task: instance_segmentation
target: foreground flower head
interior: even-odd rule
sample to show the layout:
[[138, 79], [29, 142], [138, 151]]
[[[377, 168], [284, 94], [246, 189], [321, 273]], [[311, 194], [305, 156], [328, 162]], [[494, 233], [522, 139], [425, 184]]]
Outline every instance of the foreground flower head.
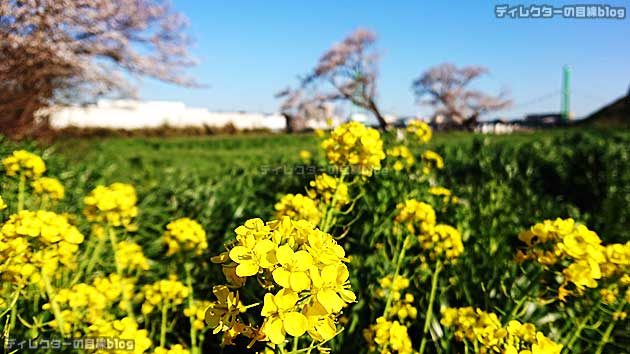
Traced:
[[86, 206], [84, 210], [84, 214], [90, 222], [96, 222], [107, 223], [113, 226], [123, 226], [127, 228], [132, 228], [132, 220], [138, 215], [138, 210], [136, 205], [137, 199], [135, 190], [132, 185], [121, 183], [114, 183], [109, 186], [98, 186], [87, 195], [84, 199], [84, 203]]
[[245, 286], [247, 277], [256, 277], [257, 281], [249, 284], [263, 285], [265, 293], [260, 314], [264, 319], [260, 327], [244, 324], [237, 316], [245, 310], [240, 304], [238, 292], [231, 293], [226, 286], [214, 286], [218, 300], [209, 307], [206, 313], [206, 321], [216, 332], [223, 331], [231, 340], [234, 335], [243, 334], [254, 340], [267, 341], [277, 344], [283, 343], [287, 335], [298, 337], [307, 333], [313, 340], [321, 342], [331, 339], [337, 332], [336, 323], [337, 317], [345, 306], [357, 299], [350, 289], [348, 269], [345, 264], [345, 251], [330, 235], [317, 229], [307, 220], [295, 221], [286, 216], [278, 220], [265, 222], [260, 219], [252, 219], [236, 229], [236, 242], [223, 254], [212, 259], [218, 263], [222, 263], [228, 282], [237, 287]]
[[413, 120], [415, 121], [411, 121], [407, 124], [406, 131], [407, 133], [413, 135], [417, 139], [420, 144], [426, 144], [431, 140], [432, 136], [432, 131], [430, 127], [427, 123], [417, 120]]
[[381, 167], [381, 160], [385, 159], [385, 154], [383, 150], [383, 144], [379, 132], [373, 128], [369, 128], [362, 124], [357, 122], [349, 122], [339, 126], [332, 131], [329, 138], [323, 141], [321, 145], [325, 151], [327, 159], [335, 166], [344, 167], [350, 167], [356, 170], [362, 175], [367, 176], [371, 175], [373, 170], [379, 170]]
[[281, 218], [285, 216], [295, 220], [306, 220], [310, 222], [314, 225], [318, 224], [322, 216], [316, 201], [308, 196], [300, 194], [286, 194], [275, 204], [276, 216], [277, 218]]
[[168, 246], [167, 255], [172, 255], [178, 252], [182, 249], [186, 251], [193, 251], [194, 254], [199, 255], [208, 247], [206, 234], [202, 226], [197, 222], [189, 218], [181, 218], [173, 221], [166, 225], [166, 231], [164, 234], [164, 241]]
[[9, 176], [23, 175], [27, 178], [36, 178], [42, 175], [47, 170], [44, 162], [39, 156], [24, 150], [16, 150], [9, 156], [2, 160], [6, 174]]
[[52, 276], [61, 264], [71, 269], [76, 269], [76, 256], [80, 244], [84, 241], [84, 237], [76, 227], [70, 224], [65, 217], [49, 211], [20, 211], [19, 213], [11, 215], [0, 229], [0, 264], [4, 264], [5, 268], [2, 274], [3, 279], [9, 281], [18, 281], [28, 279], [37, 283], [41, 282], [40, 274]]
[[33, 187], [33, 191], [38, 195], [45, 196], [51, 199], [58, 200], [63, 199], [65, 191], [63, 186], [60, 181], [54, 178], [46, 177], [40, 177], [32, 182], [31, 185]]

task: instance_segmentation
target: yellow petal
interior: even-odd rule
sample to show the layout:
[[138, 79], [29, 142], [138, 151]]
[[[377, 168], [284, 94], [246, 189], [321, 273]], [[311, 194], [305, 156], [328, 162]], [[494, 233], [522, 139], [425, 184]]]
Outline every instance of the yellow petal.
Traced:
[[308, 326], [308, 321], [306, 317], [302, 314], [297, 312], [291, 312], [286, 314], [283, 321], [284, 327], [287, 333], [295, 337], [299, 337], [305, 333]]
[[283, 265], [287, 265], [290, 264], [293, 257], [294, 253], [290, 246], [285, 244], [279, 247], [276, 252], [276, 256], [279, 263]]
[[254, 262], [250, 261], [246, 262], [244, 262], [240, 264], [236, 267], [236, 272], [237, 276], [242, 277], [252, 276], [256, 274], [257, 273], [259, 269], [258, 265]]
[[290, 277], [291, 273], [287, 270], [286, 269], [281, 267], [274, 270], [272, 274], [273, 276], [274, 281], [281, 286], [285, 288], [289, 288], [290, 286]]
[[283, 322], [280, 318], [276, 317], [267, 322], [263, 331], [271, 341], [275, 344], [280, 344], [284, 342], [285, 336], [283, 326]]
[[290, 281], [289, 281], [291, 289], [297, 292], [304, 290], [309, 289], [310, 285], [310, 280], [306, 273], [304, 272], [292, 272], [294, 273], [290, 273]]
[[251, 259], [251, 250], [245, 247], [241, 246], [236, 246], [229, 252], [229, 256], [232, 261], [239, 263], [244, 260], [247, 259]]
[[266, 293], [264, 297], [264, 302], [263, 307], [261, 311], [261, 315], [265, 317], [267, 317], [278, 312], [278, 309], [275, 303], [273, 294], [267, 293]]

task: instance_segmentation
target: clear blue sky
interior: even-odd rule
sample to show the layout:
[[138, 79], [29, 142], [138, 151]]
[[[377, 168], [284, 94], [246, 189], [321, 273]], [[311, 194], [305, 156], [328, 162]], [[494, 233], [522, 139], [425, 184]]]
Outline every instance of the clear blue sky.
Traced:
[[[479, 81], [478, 87], [495, 93], [504, 87], [510, 90], [515, 107], [499, 114], [513, 119], [527, 112], [559, 111], [562, 65], [569, 64], [572, 68], [572, 111], [579, 117], [626, 93], [630, 84], [630, 20], [569, 20], [560, 18], [529, 20], [495, 19], [494, 3], [482, 1], [368, 1], [328, 0], [322, 1], [270, 0], [228, 1], [174, 0], [174, 6], [189, 18], [191, 25], [189, 30], [196, 40], [192, 52], [201, 62], [190, 74], [208, 87], [200, 89], [183, 88], [144, 79], [140, 87], [140, 97], [144, 99], [177, 100], [193, 106], [216, 110], [277, 111], [278, 105], [273, 93], [298, 82], [296, 78], [312, 69], [323, 52], [358, 26], [375, 31], [379, 35], [378, 46], [382, 51], [378, 100], [384, 112], [402, 115], [429, 112], [415, 103], [410, 88], [412, 80], [429, 67], [448, 60], [458, 65], [477, 64], [489, 67], [491, 75]], [[575, 2], [545, 1], [556, 6]], [[629, 7], [623, 1], [609, 4]], [[552, 93], [557, 94], [548, 98], [543, 97]]]

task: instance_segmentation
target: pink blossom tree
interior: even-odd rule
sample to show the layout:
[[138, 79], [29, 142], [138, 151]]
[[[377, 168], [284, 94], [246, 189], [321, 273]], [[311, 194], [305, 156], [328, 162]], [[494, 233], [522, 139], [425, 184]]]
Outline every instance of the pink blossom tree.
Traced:
[[128, 95], [133, 93], [133, 86], [128, 79], [146, 76], [181, 85], [193, 85], [194, 81], [183, 75], [181, 69], [194, 64], [188, 53], [190, 39], [184, 32], [187, 21], [164, 1], [160, 0], [2, 0], [0, 7], [0, 132], [16, 137], [33, 132], [36, 124], [35, 112], [51, 104], [81, 102], [106, 94]]
[[417, 79], [413, 83], [412, 88], [420, 104], [430, 105], [434, 110], [434, 117], [443, 116], [447, 125], [458, 126], [464, 125], [469, 127], [477, 123], [479, 117], [486, 113], [503, 109], [511, 105], [511, 101], [506, 98], [507, 93], [504, 91], [495, 96], [488, 94], [470, 87], [471, 82], [489, 72], [486, 68], [479, 66], [467, 66], [459, 68], [450, 63], [443, 63], [426, 71]]
[[344, 100], [371, 111], [377, 119], [381, 128], [385, 129], [388, 125], [376, 102], [377, 90], [378, 64], [379, 56], [375, 48], [376, 34], [366, 29], [357, 29], [349, 35], [341, 42], [334, 45], [321, 57], [313, 72], [303, 80], [303, 85], [317, 84], [321, 87], [327, 87], [331, 88], [330, 92], [324, 94], [323, 98], [328, 101]]

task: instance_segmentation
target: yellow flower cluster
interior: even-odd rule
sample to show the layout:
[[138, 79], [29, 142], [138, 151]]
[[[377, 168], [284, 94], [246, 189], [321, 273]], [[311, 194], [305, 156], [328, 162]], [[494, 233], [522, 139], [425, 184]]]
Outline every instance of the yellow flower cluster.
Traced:
[[339, 126], [332, 131], [330, 137], [322, 142], [321, 146], [325, 150], [327, 159], [334, 165], [341, 167], [347, 166], [358, 171], [362, 176], [370, 176], [374, 170], [379, 170], [381, 167], [381, 160], [385, 159], [385, 154], [383, 150], [383, 144], [379, 132], [373, 128], [369, 128], [362, 124], [357, 122], [349, 122]]
[[407, 147], [403, 145], [399, 145], [387, 150], [387, 156], [391, 157], [395, 161], [393, 167], [394, 171], [399, 171], [410, 168], [414, 164], [415, 160], [413, 155]]
[[340, 180], [327, 174], [323, 173], [315, 177], [315, 180], [310, 181], [310, 186], [314, 187], [308, 191], [308, 196], [312, 199], [319, 199], [326, 205], [332, 204], [334, 198], [335, 200], [335, 207], [338, 209], [346, 205], [351, 201], [348, 192], [348, 185]]
[[419, 233], [430, 233], [435, 225], [436, 221], [436, 213], [431, 205], [423, 202], [420, 202], [414, 199], [410, 199], [397, 205], [397, 214], [394, 221], [398, 224], [404, 225], [407, 230], [412, 234]]
[[21, 175], [27, 178], [36, 178], [42, 175], [47, 170], [44, 162], [39, 156], [24, 150], [16, 150], [9, 156], [2, 160], [6, 174], [9, 176]]
[[460, 232], [452, 226], [443, 224], [439, 224], [433, 227], [431, 233], [423, 233], [418, 236], [418, 240], [422, 248], [426, 251], [428, 251], [430, 259], [433, 260], [440, 258], [444, 258], [448, 262], [456, 262], [457, 257], [463, 253], [464, 249]]
[[281, 218], [285, 216], [289, 217], [294, 220], [306, 220], [314, 225], [318, 224], [322, 217], [321, 212], [318, 208], [317, 202], [313, 199], [301, 194], [285, 194], [275, 205], [276, 215], [275, 213], [276, 218]]
[[406, 293], [403, 295], [402, 290], [408, 288], [410, 283], [408, 278], [400, 275], [393, 277], [391, 275], [387, 275], [379, 280], [380, 288], [376, 291], [377, 296], [383, 299], [390, 298], [391, 304], [387, 314], [385, 314], [386, 318], [391, 318], [395, 316], [402, 322], [406, 321], [407, 319], [412, 320], [416, 319], [417, 315], [417, 309], [413, 306], [414, 300], [414, 296], [410, 293]]
[[138, 244], [132, 241], [122, 241], [117, 244], [116, 251], [116, 260], [120, 269], [133, 271], [138, 270], [146, 270], [150, 269], [148, 260], [145, 256], [143, 252], [142, 247]]
[[172, 275], [167, 279], [160, 280], [152, 284], [143, 285], [142, 291], [144, 296], [144, 302], [141, 309], [143, 314], [148, 314], [152, 312], [155, 307], [166, 306], [176, 306], [182, 304], [188, 295], [189, 289], [182, 282], [178, 281], [176, 275]]
[[559, 219], [553, 220], [546, 220], [533, 226], [528, 230], [519, 233], [519, 239], [527, 244], [526, 252], [518, 251], [517, 260], [521, 261], [531, 259], [546, 267], [550, 267], [557, 264], [561, 267], [564, 280], [558, 291], [559, 298], [564, 301], [567, 295], [574, 294], [574, 291], [567, 290], [566, 286], [570, 283], [574, 285], [578, 294], [582, 294], [586, 288], [598, 288], [598, 280], [605, 278], [618, 278], [621, 286], [625, 275], [630, 274], [630, 243], [603, 245], [598, 235], [584, 225], [577, 224], [573, 219]]
[[140, 354], [145, 352], [151, 347], [152, 343], [147, 330], [143, 329], [138, 329], [138, 324], [131, 317], [126, 317], [119, 320], [112, 320], [101, 319], [88, 328], [88, 337], [115, 338], [118, 340], [127, 340], [132, 341], [133, 350], [126, 348], [118, 350], [105, 349], [96, 351], [95, 354]]
[[114, 183], [109, 186], [98, 186], [93, 190], [84, 199], [85, 208], [84, 214], [90, 222], [96, 222], [107, 223], [113, 226], [123, 226], [129, 229], [133, 229], [132, 220], [139, 213], [136, 205], [137, 199], [135, 190], [132, 185], [121, 183]]
[[206, 233], [202, 226], [197, 222], [189, 218], [179, 218], [166, 225], [166, 231], [164, 234], [164, 240], [168, 247], [167, 255], [172, 255], [178, 252], [182, 249], [186, 251], [193, 251], [194, 254], [199, 255], [208, 247]]
[[406, 130], [408, 134], [412, 134], [418, 139], [419, 143], [424, 144], [428, 143], [432, 137], [432, 131], [430, 127], [427, 123], [421, 121], [416, 120], [410, 121], [407, 125]]
[[60, 181], [54, 178], [46, 177], [40, 177], [31, 183], [33, 190], [36, 194], [47, 197], [54, 200], [58, 200], [63, 199], [65, 191], [63, 186]]
[[528, 354], [560, 354], [563, 346], [546, 337], [542, 332], [537, 331], [534, 325], [527, 323], [523, 324], [515, 320], [510, 321], [506, 326], [502, 326], [498, 317], [493, 313], [489, 313], [469, 307], [449, 308], [442, 309], [442, 318], [440, 322], [447, 327], [454, 327], [456, 340], [461, 341], [468, 340], [477, 342], [481, 345], [480, 353]]
[[424, 174], [429, 174], [432, 170], [437, 169], [443, 169], [444, 163], [442, 157], [437, 153], [431, 150], [426, 150], [422, 153], [421, 158], [424, 164], [422, 170]]
[[369, 342], [370, 352], [377, 352], [381, 354], [391, 354], [395, 353], [404, 354], [410, 354], [414, 353], [411, 340], [409, 336], [407, 327], [396, 321], [390, 321], [383, 317], [378, 317], [376, 323], [364, 330], [364, 337]]
[[0, 197], [0, 211], [1, 211], [7, 208], [7, 206], [1, 196]]
[[459, 201], [458, 197], [454, 196], [452, 193], [452, 191], [446, 188], [442, 187], [431, 187], [428, 189], [428, 193], [435, 196], [440, 197], [442, 198], [442, 202], [445, 204], [457, 204]]
[[76, 227], [70, 224], [65, 217], [49, 211], [22, 211], [10, 216], [0, 229], [0, 263], [5, 267], [2, 273], [2, 280], [15, 282], [28, 280], [42, 285], [40, 276], [42, 273], [48, 276], [54, 274], [60, 264], [70, 269], [76, 269], [76, 254], [80, 244], [84, 241], [84, 237]]
[[[255, 275], [267, 291], [264, 297], [263, 307], [260, 314], [265, 318], [261, 327], [256, 331], [260, 334], [249, 336], [277, 344], [283, 343], [287, 334], [296, 337], [308, 333], [314, 341], [327, 341], [337, 333], [335, 321], [340, 312], [347, 304], [355, 301], [355, 295], [349, 288], [349, 274], [346, 264], [345, 251], [330, 235], [314, 228], [312, 224], [305, 220], [293, 221], [287, 217], [266, 223], [259, 219], [252, 219], [236, 229], [236, 245], [213, 261], [224, 263], [224, 273], [233, 275], [227, 277], [233, 284], [244, 285], [244, 281], [233, 280]], [[243, 306], [239, 305], [238, 295], [224, 290], [217, 304], [210, 307], [214, 320], [209, 325], [222, 327], [214, 332], [222, 330], [228, 332], [235, 326], [247, 327], [234, 319]], [[223, 309], [223, 314], [231, 314], [217, 319], [217, 309]], [[274, 294], [273, 289], [279, 289]]]

